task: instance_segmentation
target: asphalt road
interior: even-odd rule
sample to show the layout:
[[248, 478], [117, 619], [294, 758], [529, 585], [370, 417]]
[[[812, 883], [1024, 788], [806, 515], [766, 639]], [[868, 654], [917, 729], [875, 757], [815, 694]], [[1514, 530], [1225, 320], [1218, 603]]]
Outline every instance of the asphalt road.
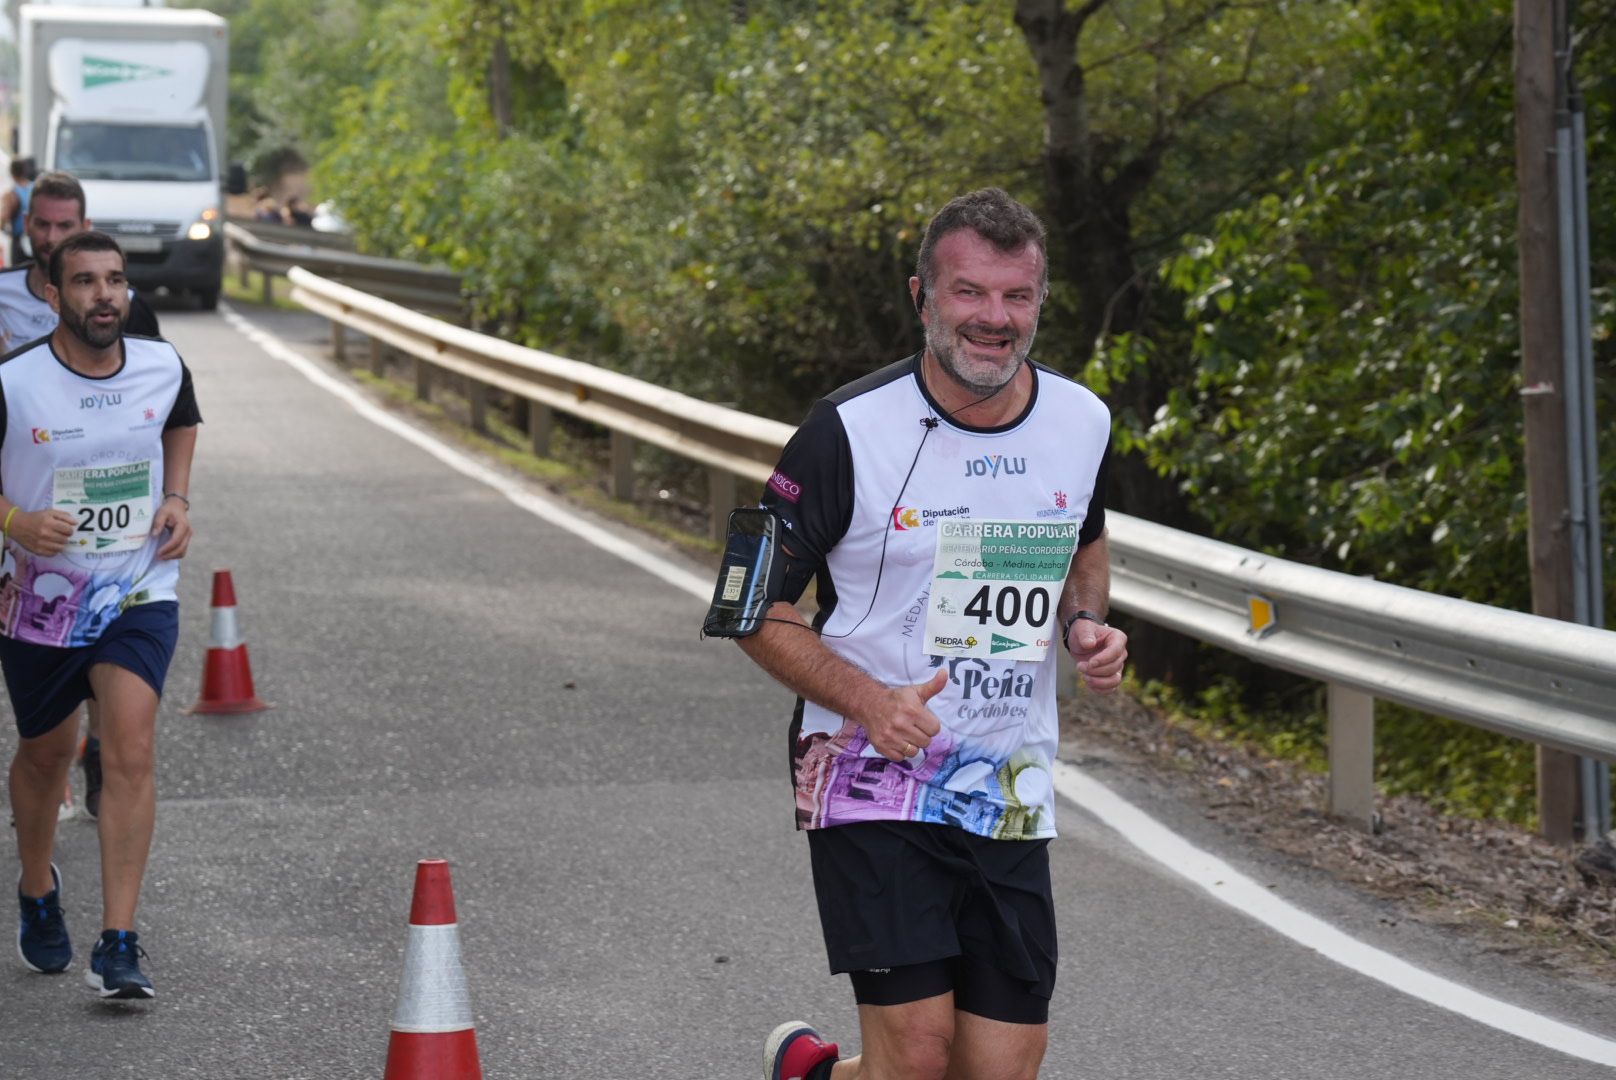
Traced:
[[[790, 700], [728, 644], [697, 639], [701, 602], [530, 514], [360, 416], [213, 315], [173, 311], [162, 322], [192, 367], [205, 419], [192, 494], [197, 537], [182, 580], [182, 638], [160, 720], [159, 823], [139, 921], [159, 999], [139, 1006], [98, 1003], [80, 980], [99, 912], [94, 826], [65, 822], [58, 856], [79, 957], [67, 977], [32, 976], [15, 961], [0, 968], [0, 1078], [335, 1078], [380, 1076], [398, 987], [414, 861], [439, 856], [452, 862], [465, 962], [485, 1076], [612, 1080], [650, 1075], [754, 1078], [763, 1035], [781, 1019], [808, 1018], [845, 1044], [856, 1044], [855, 1013], [845, 981], [826, 974], [801, 838], [793, 832], [784, 735]], [[1053, 852], [1064, 951], [1045, 1078], [1556, 1078], [1609, 1077], [1612, 1072], [1413, 999], [1339, 966], [1212, 899], [1070, 804]], [[1549, 976], [1435, 931], [1392, 924], [1375, 902], [1237, 845], [1167, 791], [1144, 787], [1094, 758], [1083, 766], [1152, 814], [1345, 931], [1482, 992], [1616, 1039], [1616, 993]], [[190, 717], [206, 642], [209, 571], [231, 569], [260, 694], [277, 707], [245, 718]], [[249, 310], [247, 316], [312, 355], [321, 324], [304, 316]]]

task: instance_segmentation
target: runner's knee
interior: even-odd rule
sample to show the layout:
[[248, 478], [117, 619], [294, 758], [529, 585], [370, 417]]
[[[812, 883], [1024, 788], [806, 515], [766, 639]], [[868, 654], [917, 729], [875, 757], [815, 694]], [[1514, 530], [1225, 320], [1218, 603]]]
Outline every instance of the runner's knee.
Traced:
[[866, 1032], [860, 1080], [942, 1080], [947, 1075], [953, 1043], [953, 1031], [941, 1029], [931, 1017], [888, 1014], [883, 1017], [877, 1038], [869, 1038], [874, 1032]]
[[151, 725], [129, 725], [121, 728], [114, 738], [102, 737], [102, 767], [105, 776], [121, 781], [135, 781], [151, 774], [155, 766], [155, 731]]
[[862, 1057], [860, 1080], [943, 1080], [948, 1074], [950, 1043], [946, 1037], [933, 1034], [900, 1041], [886, 1046], [880, 1054], [872, 1054], [867, 1048]]

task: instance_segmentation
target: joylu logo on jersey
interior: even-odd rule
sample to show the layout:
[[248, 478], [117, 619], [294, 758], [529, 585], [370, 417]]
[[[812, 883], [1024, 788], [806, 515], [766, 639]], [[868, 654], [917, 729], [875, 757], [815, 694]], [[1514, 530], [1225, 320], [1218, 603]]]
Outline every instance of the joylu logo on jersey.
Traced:
[[1026, 459], [1022, 457], [1008, 457], [1001, 455], [984, 455], [979, 458], [968, 460], [965, 464], [965, 474], [966, 478], [979, 477], [997, 478], [1001, 475], [1026, 475]]
[[92, 395], [81, 397], [80, 409], [97, 409], [122, 404], [122, 393], [99, 393]]

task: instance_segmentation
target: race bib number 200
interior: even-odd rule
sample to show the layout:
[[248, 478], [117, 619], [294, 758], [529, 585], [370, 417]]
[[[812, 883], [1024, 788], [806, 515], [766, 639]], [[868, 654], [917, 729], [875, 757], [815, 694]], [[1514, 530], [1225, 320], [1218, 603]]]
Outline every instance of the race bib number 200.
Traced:
[[1077, 542], [1077, 521], [1018, 521], [944, 520], [937, 525], [938, 541], [925, 634], [927, 654], [1038, 661], [1046, 659], [1051, 641], [1054, 615]]
[[137, 551], [147, 542], [151, 525], [151, 461], [141, 461], [108, 467], [64, 468], [54, 471], [53, 507], [74, 517], [75, 529], [64, 554], [89, 556]]

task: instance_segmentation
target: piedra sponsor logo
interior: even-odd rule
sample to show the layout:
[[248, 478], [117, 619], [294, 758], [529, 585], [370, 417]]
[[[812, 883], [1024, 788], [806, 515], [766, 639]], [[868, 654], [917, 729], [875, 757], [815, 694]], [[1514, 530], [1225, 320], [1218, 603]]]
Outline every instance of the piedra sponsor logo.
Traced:
[[972, 636], [962, 637], [950, 635], [934, 635], [932, 639], [933, 647], [945, 649], [967, 649], [975, 647], [979, 640]]

